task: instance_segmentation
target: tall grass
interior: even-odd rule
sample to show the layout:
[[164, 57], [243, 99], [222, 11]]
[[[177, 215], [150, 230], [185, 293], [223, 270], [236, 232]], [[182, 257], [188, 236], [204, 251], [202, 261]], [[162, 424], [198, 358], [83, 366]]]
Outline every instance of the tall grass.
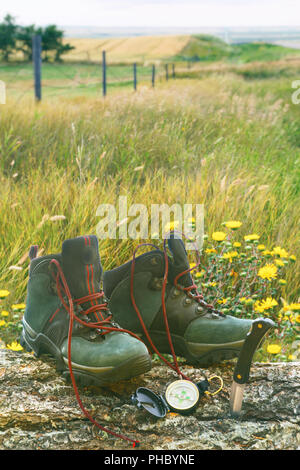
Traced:
[[[291, 132], [297, 110], [291, 110], [287, 100], [278, 95], [274, 86], [271, 94], [261, 93], [241, 78], [230, 75], [224, 76], [214, 75], [198, 81], [185, 80], [154, 90], [144, 88], [135, 93], [119, 93], [105, 99], [71, 98], [47, 100], [38, 105], [26, 100], [21, 106], [13, 100], [1, 108], [0, 149], [1, 189], [0, 287], [11, 290], [10, 302], [24, 301], [26, 289], [28, 261], [25, 256], [31, 244], [38, 244], [45, 253], [59, 252], [64, 239], [88, 233], [95, 233], [97, 223], [96, 208], [103, 203], [117, 203], [118, 195], [127, 195], [128, 201], [146, 204], [148, 208], [154, 203], [203, 203], [205, 211], [205, 230], [208, 235], [219, 229], [222, 222], [229, 219], [237, 219], [244, 222], [239, 234], [259, 233], [261, 242], [269, 248], [279, 245], [298, 258], [287, 275], [286, 297], [295, 301], [299, 295], [299, 174], [296, 169], [300, 152]], [[105, 270], [128, 260], [137, 241], [106, 240], [100, 243], [100, 252]], [[56, 215], [63, 215], [65, 219], [51, 220]]]

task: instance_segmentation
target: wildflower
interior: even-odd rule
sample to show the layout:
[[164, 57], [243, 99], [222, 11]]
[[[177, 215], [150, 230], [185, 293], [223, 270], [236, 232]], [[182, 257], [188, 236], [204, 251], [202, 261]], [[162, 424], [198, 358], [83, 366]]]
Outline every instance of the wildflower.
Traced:
[[239, 242], [235, 242], [234, 241], [233, 246], [239, 248], [237, 247], [241, 247], [241, 243]]
[[23, 348], [17, 341], [13, 341], [11, 344], [7, 344], [7, 349], [9, 349], [13, 351], [19, 351], [23, 350]]
[[227, 299], [225, 298], [221, 299], [217, 300], [217, 301], [219, 304], [223, 304], [227, 303]]
[[300, 323], [300, 314], [298, 314], [295, 319], [296, 322], [299, 323]]
[[260, 243], [257, 247], [257, 249], [261, 251], [264, 250], [265, 250], [265, 245], [261, 244]]
[[292, 261], [295, 262], [296, 260], [296, 256], [292, 255], [288, 258]]
[[210, 287], [214, 287], [218, 284], [215, 282], [209, 282], [208, 285]]
[[13, 310], [24, 310], [26, 306], [26, 304], [22, 303], [18, 304], [13, 304], [12, 307]]
[[280, 267], [284, 266], [284, 262], [280, 259], [276, 259], [275, 262], [276, 265]]
[[300, 310], [300, 303], [290, 303], [292, 304], [288, 304], [283, 307], [283, 310], [286, 311], [293, 311]]
[[188, 217], [188, 222], [192, 224], [196, 223], [195, 222], [195, 218], [193, 217], [189, 218]]
[[205, 273], [205, 272], [203, 269], [201, 272], [197, 272], [195, 275], [196, 278], [198, 278], [202, 277]]
[[269, 250], [266, 250], [262, 251], [262, 254], [265, 256], [271, 256], [272, 254], [273, 253]]
[[262, 302], [258, 301], [255, 304], [255, 309], [256, 311], [261, 313], [274, 307], [278, 305], [277, 301], [271, 297], [267, 297], [266, 299], [261, 301]]
[[205, 251], [205, 253], [209, 254], [213, 253], [217, 253], [216, 249], [212, 248], [207, 248]]
[[212, 239], [216, 241], [224, 241], [226, 237], [226, 233], [224, 232], [214, 232], [212, 235]]
[[282, 285], [286, 285], [287, 281], [283, 279], [279, 279], [278, 282], [278, 283]]
[[258, 270], [258, 276], [262, 278], [263, 279], [269, 279], [267, 280], [275, 279], [277, 276], [277, 267], [273, 264], [267, 264]]
[[1, 312], [1, 316], [4, 317], [5, 317], [9, 316], [9, 312], [8, 312], [4, 310]]
[[0, 327], [4, 326], [5, 327], [7, 325], [5, 321], [6, 320], [0, 320]]
[[231, 252], [224, 253], [222, 257], [225, 259], [227, 259], [231, 262], [232, 262], [232, 258], [236, 257], [238, 256], [238, 252], [236, 251], [229, 251]]
[[261, 237], [259, 235], [255, 234], [252, 234], [244, 236], [244, 240], [247, 241], [252, 241], [257, 240]]
[[7, 297], [10, 293], [8, 290], [0, 290], [0, 299]]
[[274, 248], [272, 252], [272, 255], [279, 255], [281, 259], [282, 258], [287, 258], [288, 256], [288, 254], [285, 249], [282, 248], [278, 246]]
[[180, 221], [172, 221], [174, 222], [169, 222], [169, 223], [165, 225], [164, 230], [166, 232], [174, 230], [177, 228], [178, 228], [179, 222]]
[[224, 225], [228, 228], [233, 229], [233, 230], [238, 228], [243, 224], [239, 221], [227, 221], [229, 222], [225, 222]]
[[281, 352], [281, 346], [276, 344], [269, 344], [267, 347], [267, 352], [271, 354], [279, 354], [277, 353]]

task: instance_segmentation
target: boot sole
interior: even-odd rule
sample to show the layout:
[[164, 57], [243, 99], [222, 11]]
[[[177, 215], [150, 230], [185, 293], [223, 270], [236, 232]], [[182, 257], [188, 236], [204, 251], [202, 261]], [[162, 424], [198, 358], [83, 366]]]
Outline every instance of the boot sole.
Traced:
[[[72, 369], [76, 384], [82, 387], [91, 385], [102, 386], [118, 382], [123, 380], [127, 380], [151, 370], [151, 359], [148, 353], [128, 359], [117, 366], [101, 367], [90, 367], [78, 364], [72, 362]], [[44, 355], [49, 355], [56, 360], [56, 370], [69, 382], [71, 381], [68, 363], [68, 359], [64, 357], [59, 349], [48, 337], [41, 333], [36, 333], [23, 319], [23, 329], [20, 338], [20, 343], [25, 350], [29, 352], [33, 351], [36, 357]]]
[[[223, 361], [232, 359], [239, 356], [240, 351], [243, 345], [244, 340], [229, 343], [217, 344], [205, 344], [188, 342], [182, 337], [171, 333], [171, 337], [175, 353], [178, 356], [184, 357], [188, 364], [195, 365], [201, 367], [206, 367]], [[151, 331], [150, 334], [153, 343], [159, 351], [160, 353], [171, 354], [170, 346], [167, 339], [166, 335], [156, 331]], [[151, 348], [151, 347], [146, 338], [142, 336], [142, 340]]]

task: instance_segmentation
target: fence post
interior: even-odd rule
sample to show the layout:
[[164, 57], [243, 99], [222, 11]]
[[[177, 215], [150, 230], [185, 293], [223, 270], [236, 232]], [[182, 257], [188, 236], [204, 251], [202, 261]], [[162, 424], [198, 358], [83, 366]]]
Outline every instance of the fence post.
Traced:
[[137, 86], [137, 65], [135, 62], [133, 65], [133, 81], [134, 89], [136, 92]]
[[151, 77], [152, 85], [153, 89], [155, 86], [155, 66], [153, 63], [152, 68], [152, 79]]
[[32, 39], [33, 56], [34, 76], [34, 83], [35, 97], [36, 101], [40, 101], [41, 99], [41, 71], [42, 57], [41, 59], [42, 50], [41, 35], [34, 35]]
[[168, 68], [168, 64], [165, 65], [166, 73], [166, 79], [168, 82], [169, 75]]
[[103, 95], [105, 98], [107, 91], [106, 74], [106, 51], [102, 51], [102, 89]]
[[176, 65], [172, 64], [172, 78], [175, 78], [175, 66]]

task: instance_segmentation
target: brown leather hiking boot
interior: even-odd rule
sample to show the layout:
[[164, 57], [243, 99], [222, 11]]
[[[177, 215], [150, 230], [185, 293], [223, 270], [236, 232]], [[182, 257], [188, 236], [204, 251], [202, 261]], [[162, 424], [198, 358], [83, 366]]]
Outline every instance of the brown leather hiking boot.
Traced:
[[36, 249], [31, 249], [30, 253], [31, 257], [26, 308], [23, 320], [23, 331], [21, 335], [21, 344], [28, 350], [33, 350], [37, 355], [48, 354], [55, 358], [58, 370], [68, 378], [72, 373], [77, 383], [84, 386], [89, 384], [102, 385], [134, 377], [151, 369], [151, 361], [146, 346], [136, 337], [121, 329], [115, 322], [104, 298], [104, 294], [100, 287], [102, 271], [96, 236], [84, 236], [64, 241], [61, 254], [36, 257]]
[[[145, 342], [149, 344], [137, 312], [138, 311], [155, 347], [162, 353], [171, 354], [170, 340], [168, 340], [163, 312], [163, 303], [165, 307], [167, 320], [171, 335], [171, 339], [176, 355], [185, 357], [188, 362], [202, 367], [238, 356], [247, 334], [252, 324], [252, 320], [236, 318], [216, 311], [205, 303], [199, 295], [189, 272], [190, 268], [186, 251], [182, 240], [172, 236], [169, 240], [169, 248], [173, 256], [169, 257], [162, 251], [157, 249], [139, 256], [134, 260], [134, 269], [132, 273], [132, 261], [104, 273], [103, 282], [104, 293], [109, 300], [109, 307], [118, 323], [122, 326], [140, 335]], [[164, 302], [162, 302], [162, 290], [167, 266], [168, 272], [165, 288]]]

